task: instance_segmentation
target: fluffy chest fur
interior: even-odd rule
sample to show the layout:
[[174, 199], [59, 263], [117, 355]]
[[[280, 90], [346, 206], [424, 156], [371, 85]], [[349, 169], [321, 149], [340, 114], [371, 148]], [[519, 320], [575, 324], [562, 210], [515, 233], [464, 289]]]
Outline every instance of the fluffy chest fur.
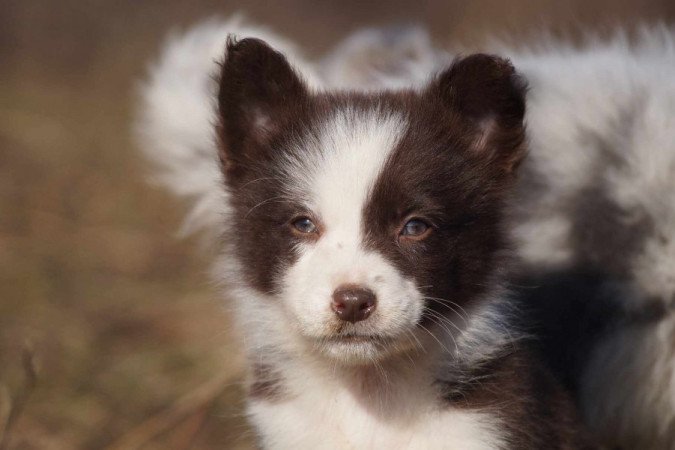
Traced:
[[439, 401], [438, 396], [421, 379], [416, 382], [386, 379], [383, 372], [358, 375], [362, 386], [352, 387], [344, 385], [344, 379], [338, 379], [318, 368], [304, 367], [301, 371], [304, 382], [290, 386], [282, 399], [252, 399], [247, 408], [252, 421], [260, 432], [260, 442], [264, 448], [364, 449], [368, 448], [407, 449], [454, 449], [471, 450], [503, 448], [504, 443], [498, 416], [489, 412], [450, 406]]
[[250, 405], [251, 420], [260, 432], [260, 442], [264, 448], [362, 449], [367, 448], [408, 449], [440, 449], [483, 450], [500, 448], [501, 436], [496, 429], [498, 418], [489, 414], [452, 409], [441, 411], [427, 411], [408, 423], [398, 423], [379, 420], [365, 411], [346, 393], [341, 393], [326, 403], [319, 398], [306, 396], [278, 405], [255, 403]]

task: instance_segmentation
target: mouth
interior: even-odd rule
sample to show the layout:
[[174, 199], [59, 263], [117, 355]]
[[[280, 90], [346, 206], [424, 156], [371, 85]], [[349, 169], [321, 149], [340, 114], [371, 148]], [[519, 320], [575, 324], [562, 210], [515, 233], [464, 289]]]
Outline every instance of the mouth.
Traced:
[[401, 342], [400, 337], [394, 336], [375, 334], [347, 333], [337, 333], [313, 339], [313, 350], [325, 356], [345, 364], [369, 364], [375, 361], [384, 359], [398, 353], [407, 351], [413, 348], [412, 343], [408, 345], [405, 341]]
[[377, 335], [359, 334], [350, 333], [348, 334], [344, 334], [326, 337], [321, 340], [325, 343], [338, 344], [370, 344], [381, 345], [386, 344], [392, 341], [392, 338]]

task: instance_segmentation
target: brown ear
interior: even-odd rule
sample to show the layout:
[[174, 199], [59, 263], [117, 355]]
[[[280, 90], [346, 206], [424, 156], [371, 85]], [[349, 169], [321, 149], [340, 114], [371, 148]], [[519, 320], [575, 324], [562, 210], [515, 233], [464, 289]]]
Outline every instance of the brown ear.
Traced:
[[262, 151], [265, 143], [281, 129], [294, 109], [298, 107], [308, 95], [306, 87], [282, 54], [274, 50], [261, 40], [249, 38], [238, 41], [230, 36], [227, 41], [225, 58], [220, 72], [218, 99], [220, 155], [225, 167], [258, 157], [256, 153]]
[[499, 164], [503, 170], [509, 172], [513, 171], [525, 154], [524, 144], [525, 134], [524, 125], [526, 84], [523, 78], [518, 75], [510, 62], [506, 59], [491, 55], [475, 54], [454, 61], [452, 65], [440, 74], [430, 88], [432, 95], [439, 95], [448, 107], [466, 119], [471, 124], [474, 134], [472, 150], [478, 156]]

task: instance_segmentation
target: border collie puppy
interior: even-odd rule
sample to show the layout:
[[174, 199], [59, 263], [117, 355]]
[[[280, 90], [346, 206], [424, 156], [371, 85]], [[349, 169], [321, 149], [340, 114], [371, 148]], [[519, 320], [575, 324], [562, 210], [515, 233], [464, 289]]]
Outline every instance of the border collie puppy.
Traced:
[[[530, 153], [522, 165], [512, 207], [512, 229], [520, 262], [524, 299], [542, 325], [538, 335], [551, 365], [576, 391], [587, 423], [608, 447], [672, 449], [675, 442], [675, 34], [672, 29], [654, 27], [639, 30], [631, 36], [619, 33], [607, 41], [588, 37], [584, 46], [575, 48], [558, 42], [540, 42], [536, 51], [498, 47], [496, 51], [509, 56], [529, 83], [527, 116]], [[352, 35], [325, 59], [323, 75], [333, 87], [422, 85], [425, 76], [450, 59], [447, 53], [434, 47], [423, 29], [404, 30], [366, 30]]]
[[[516, 324], [519, 313], [512, 308], [504, 273], [509, 265], [505, 211], [525, 149], [525, 83], [507, 59], [481, 54], [456, 59], [422, 85], [413, 88], [365, 92], [330, 90], [326, 73], [302, 59], [288, 43], [262, 30], [243, 29], [234, 21], [225, 26], [207, 25], [170, 45], [145, 91], [145, 111], [139, 130], [149, 153], [163, 168], [164, 182], [178, 193], [197, 197], [187, 226], [217, 229], [224, 249], [214, 272], [232, 301], [248, 356], [248, 412], [263, 448], [560, 449], [588, 448], [577, 425], [572, 404], [541, 363], [529, 353]], [[220, 67], [213, 64], [214, 48], [221, 48]], [[215, 42], [215, 35], [237, 35]]]

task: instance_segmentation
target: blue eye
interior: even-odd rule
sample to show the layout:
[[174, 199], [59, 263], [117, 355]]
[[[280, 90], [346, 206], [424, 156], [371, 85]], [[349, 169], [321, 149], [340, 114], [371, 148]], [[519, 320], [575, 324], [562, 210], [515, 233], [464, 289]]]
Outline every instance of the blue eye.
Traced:
[[405, 224], [400, 232], [401, 236], [414, 237], [419, 237], [424, 235], [431, 228], [428, 224], [422, 220], [418, 219], [411, 219]]
[[312, 220], [306, 217], [302, 217], [292, 222], [292, 226], [298, 231], [305, 234], [314, 233], [317, 231], [317, 227], [312, 221]]

